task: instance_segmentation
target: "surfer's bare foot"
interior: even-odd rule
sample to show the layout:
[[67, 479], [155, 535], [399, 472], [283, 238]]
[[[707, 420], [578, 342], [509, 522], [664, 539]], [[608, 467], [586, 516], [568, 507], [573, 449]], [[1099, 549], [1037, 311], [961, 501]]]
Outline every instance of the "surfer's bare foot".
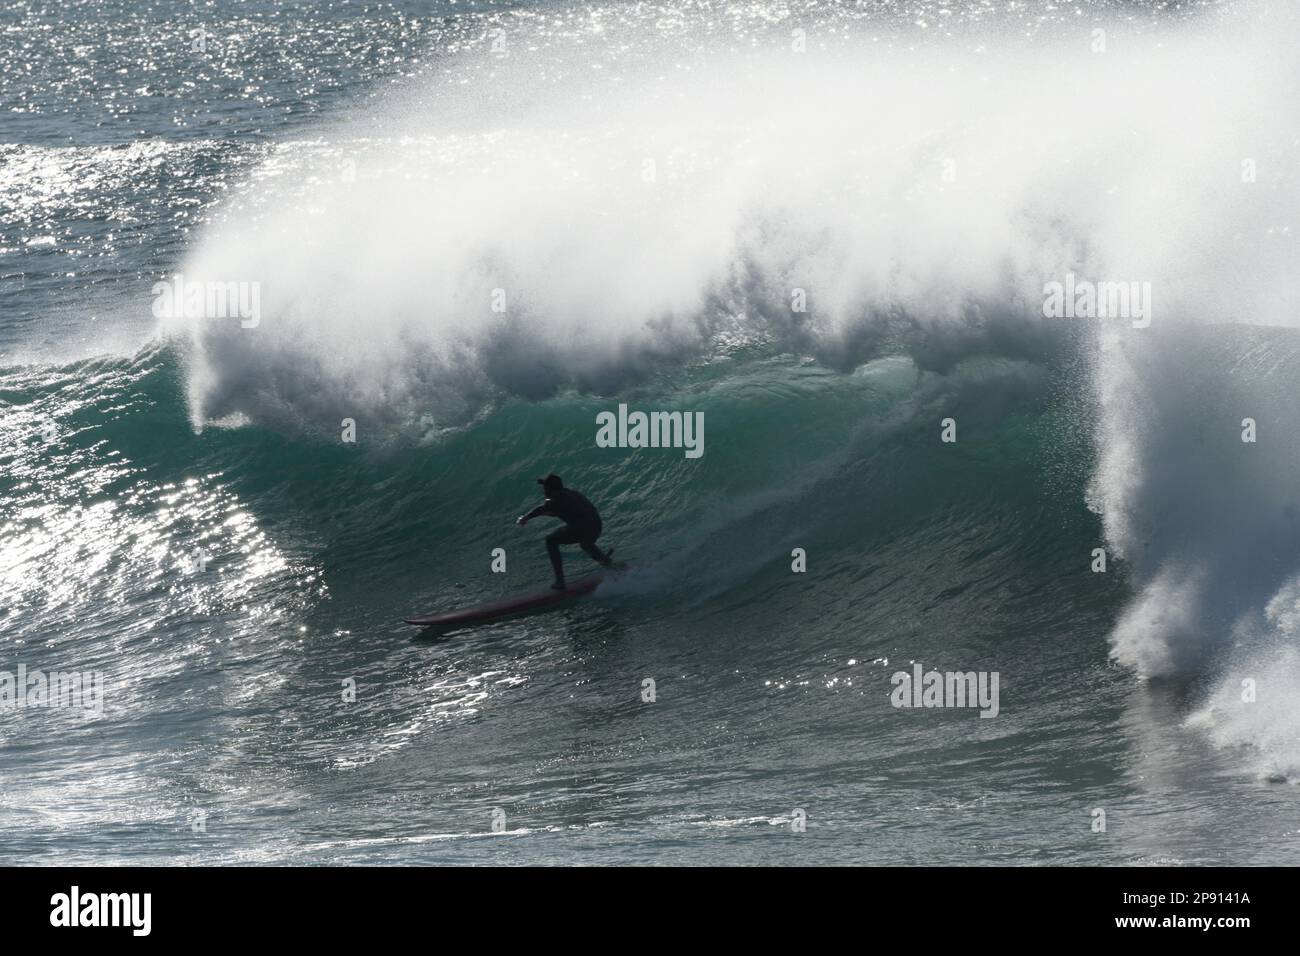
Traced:
[[552, 590], [562, 591], [566, 590], [566, 584], [562, 581], [555, 581], [551, 586]]

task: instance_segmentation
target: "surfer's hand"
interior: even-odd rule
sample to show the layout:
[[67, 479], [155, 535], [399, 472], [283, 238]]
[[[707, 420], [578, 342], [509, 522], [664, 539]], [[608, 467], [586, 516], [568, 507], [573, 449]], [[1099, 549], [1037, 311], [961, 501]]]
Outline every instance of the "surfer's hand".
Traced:
[[527, 520], [525, 516], [519, 516], [516, 520], [516, 524], [521, 527], [527, 524]]

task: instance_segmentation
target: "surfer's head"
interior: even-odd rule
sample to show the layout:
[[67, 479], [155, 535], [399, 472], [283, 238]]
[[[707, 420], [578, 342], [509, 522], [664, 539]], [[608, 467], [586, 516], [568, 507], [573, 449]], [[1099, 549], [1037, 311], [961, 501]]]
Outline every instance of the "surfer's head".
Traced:
[[563, 490], [563, 483], [560, 477], [552, 473], [542, 478], [537, 479], [537, 483], [542, 485], [545, 493], [549, 495], [557, 492]]

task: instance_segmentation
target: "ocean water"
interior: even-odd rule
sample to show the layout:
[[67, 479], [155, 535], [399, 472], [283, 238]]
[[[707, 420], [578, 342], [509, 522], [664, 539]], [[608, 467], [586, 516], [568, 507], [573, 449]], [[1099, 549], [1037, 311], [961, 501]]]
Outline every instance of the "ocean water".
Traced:
[[[99, 674], [98, 707], [0, 707], [0, 863], [575, 864], [1272, 864], [1300, 862], [1300, 285], [1300, 17], [1293, 2], [441, 3], [19, 2], [0, 10], [0, 674]], [[426, 635], [401, 619], [545, 586], [544, 522], [514, 527], [552, 469], [594, 500], [628, 573], [580, 604], [472, 629]], [[704, 414], [704, 454], [596, 446], [596, 415], [619, 407]], [[1150, 320], [1044, 318], [1043, 285], [1066, 276], [1151, 283]], [[894, 707], [893, 675], [915, 667], [999, 675], [998, 709]], [[180, 280], [256, 290], [256, 317], [159, 315], [156, 283]]]

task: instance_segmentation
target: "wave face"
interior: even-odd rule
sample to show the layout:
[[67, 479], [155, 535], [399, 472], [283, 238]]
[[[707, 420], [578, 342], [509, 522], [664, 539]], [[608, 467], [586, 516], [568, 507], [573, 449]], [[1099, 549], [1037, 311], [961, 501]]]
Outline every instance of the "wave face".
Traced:
[[[834, 793], [835, 845], [808, 842], [809, 860], [917, 862], [915, 814], [980, 860], [1238, 862], [1277, 822], [1251, 784], [1300, 777], [1300, 675], [1292, 649], [1300, 610], [1297, 256], [1300, 144], [1279, 119], [1300, 108], [1300, 17], [1291, 3], [1206, 4], [1181, 13], [1116, 0], [1053, 16], [885, 3], [829, 12], [822, 4], [539, 6], [400, 22], [387, 42], [430, 45], [423, 64], [267, 135], [119, 147], [1, 146], [0, 197], [44, 272], [10, 312], [0, 390], [0, 625], [27, 665], [105, 667], [118, 676], [117, 711], [88, 734], [56, 721], [37, 731], [64, 784], [32, 784], [25, 799], [73, 807], [84, 794], [110, 793], [135, 809], [105, 826], [171, 819], [200, 800], [233, 822], [224, 860], [371, 861], [404, 851], [369, 839], [452, 840], [498, 805], [531, 807], [539, 832], [610, 825], [607, 848], [669, 860], [700, 826], [746, 827], [800, 794]], [[549, 571], [538, 533], [511, 524], [552, 469], [600, 504], [611, 543], [637, 570], [572, 613], [526, 619], [447, 646], [410, 645], [401, 618], [531, 587]], [[903, 722], [875, 693], [902, 662], [1001, 669], [1009, 701], [999, 721]], [[596, 415], [618, 405], [704, 413], [705, 455], [596, 447]], [[148, 285], [164, 268], [188, 282], [258, 283], [258, 322], [151, 317]], [[1065, 279], [1151, 283], [1152, 321], [1044, 318], [1044, 284]], [[131, 294], [114, 303], [104, 275], [66, 286], [78, 249], [42, 235], [50, 215], [79, 221], [75, 246], [100, 230], [106, 209], [132, 213], [118, 277]], [[155, 329], [146, 346], [80, 360], [82, 328], [36, 362], [24, 341], [91, 307], [121, 327]], [[1133, 806], [1124, 844], [1060, 838], [1060, 793], [1087, 806]], [[1162, 808], [1211, 781], [1217, 849], [1201, 850], [1171, 832]], [[660, 724], [624, 705], [647, 674], [673, 675]], [[68, 809], [32, 829], [34, 852], [89, 824]], [[197, 851], [140, 833], [146, 860]], [[366, 687], [357, 708], [335, 706], [340, 674]], [[196, 208], [159, 226], [144, 206]], [[275, 21], [253, 17], [239, 32], [274, 35]], [[488, 573], [494, 547], [509, 553], [507, 576]], [[532, 859], [566, 859], [543, 834]], [[790, 574], [792, 549], [807, 551], [810, 574]], [[459, 843], [439, 860], [486, 860]], [[938, 441], [944, 418], [956, 418], [957, 444]], [[1088, 571], [1099, 546], [1111, 562], [1106, 575]], [[0, 738], [17, 740], [17, 718], [2, 716]], [[1250, 784], [1222, 784], [1224, 759]], [[582, 793], [541, 807], [537, 793]]]

